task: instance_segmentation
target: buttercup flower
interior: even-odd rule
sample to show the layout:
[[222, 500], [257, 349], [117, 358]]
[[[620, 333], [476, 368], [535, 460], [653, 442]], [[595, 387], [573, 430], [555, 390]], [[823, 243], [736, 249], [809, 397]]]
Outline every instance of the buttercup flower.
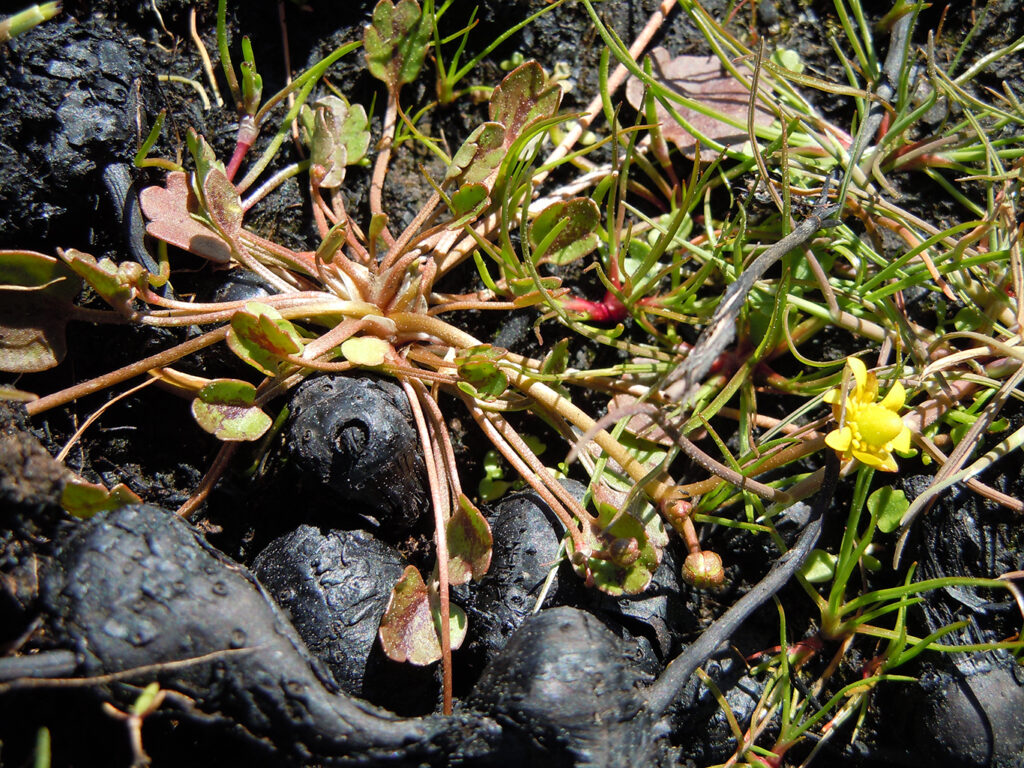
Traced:
[[848, 357], [845, 369], [853, 376], [854, 384], [844, 398], [842, 388], [833, 389], [825, 394], [824, 401], [831, 404], [839, 427], [826, 436], [825, 443], [838, 452], [845, 461], [853, 457], [865, 465], [885, 471], [895, 472], [898, 468], [892, 451], [907, 452], [910, 448], [910, 431], [898, 414], [905, 402], [907, 392], [898, 380], [882, 400], [876, 403], [878, 392], [878, 383], [876, 375], [868, 372], [860, 358]]

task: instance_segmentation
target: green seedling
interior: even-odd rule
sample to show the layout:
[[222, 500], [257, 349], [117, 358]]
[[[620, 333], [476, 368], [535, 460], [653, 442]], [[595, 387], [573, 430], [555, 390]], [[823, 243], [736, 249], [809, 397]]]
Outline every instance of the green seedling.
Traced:
[[49, 2], [31, 6], [17, 13], [0, 19], [0, 45], [5, 44], [14, 37], [23, 33], [44, 22], [56, 17], [61, 11], [61, 4], [57, 2]]

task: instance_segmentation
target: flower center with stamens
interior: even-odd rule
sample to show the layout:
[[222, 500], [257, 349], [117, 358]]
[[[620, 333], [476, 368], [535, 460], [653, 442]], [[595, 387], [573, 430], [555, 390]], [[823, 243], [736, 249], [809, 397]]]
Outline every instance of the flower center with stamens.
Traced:
[[868, 447], [877, 449], [881, 448], [899, 435], [903, 428], [903, 423], [898, 414], [878, 404], [871, 404], [859, 410], [851, 424], [854, 434], [855, 441], [860, 440]]

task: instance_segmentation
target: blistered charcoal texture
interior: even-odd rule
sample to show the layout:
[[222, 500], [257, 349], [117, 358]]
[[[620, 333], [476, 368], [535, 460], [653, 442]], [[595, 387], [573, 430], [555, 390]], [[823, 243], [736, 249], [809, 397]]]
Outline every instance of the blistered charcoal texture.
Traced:
[[918, 684], [899, 688], [894, 701], [881, 703], [886, 733], [896, 742], [907, 745], [911, 753], [908, 765], [934, 764], [973, 768], [1020, 768], [1024, 763], [1024, 671], [1013, 658], [1004, 653], [972, 654], [973, 662], [969, 675], [949, 663], [945, 669], [932, 669], [921, 676]]
[[[685, 687], [673, 712], [673, 739], [680, 744], [682, 755], [700, 765], [710, 765], [724, 763], [732, 756], [737, 747], [736, 738], [729, 721], [711, 690], [695, 675]], [[709, 661], [702, 667], [723, 694], [735, 719], [743, 731], [748, 727], [764, 688], [764, 679], [752, 677], [746, 664], [734, 653], [722, 659]], [[767, 739], [772, 738], [772, 725], [767, 730]]]
[[[645, 593], [637, 596], [612, 597], [595, 589], [587, 589], [559, 552], [563, 526], [548, 505], [532, 489], [504, 497], [488, 516], [495, 542], [491, 564], [486, 576], [478, 583], [458, 590], [458, 597], [470, 618], [467, 640], [460, 652], [459, 663], [473, 674], [492, 660], [531, 613], [543, 594], [543, 606], [580, 605], [608, 620], [631, 650], [634, 662], [648, 674], [657, 674], [665, 660], [680, 647], [680, 634], [697, 624], [684, 606], [679, 579], [680, 566], [672, 550], [665, 550], [662, 563]], [[581, 500], [586, 488], [576, 481], [567, 480], [562, 483], [570, 493]], [[552, 580], [545, 593], [544, 585], [553, 565], [559, 563]]]
[[115, 673], [147, 665], [193, 661], [168, 667], [157, 675], [162, 686], [193, 698], [200, 710], [228, 718], [258, 739], [271, 740], [288, 760], [301, 761], [340, 757], [354, 763], [416, 765], [436, 759], [468, 738], [462, 729], [473, 727], [477, 744], [488, 735], [487, 725], [476, 719], [403, 719], [338, 693], [328, 671], [312, 658], [288, 621], [249, 572], [211, 547], [192, 527], [170, 512], [145, 504], [98, 515], [74, 528], [59, 550], [59, 566], [47, 575], [43, 608], [63, 645], [81, 655], [83, 674]]
[[[1002, 768], [1024, 765], [1024, 669], [1004, 652], [948, 654], [925, 659], [918, 683], [900, 688], [893, 703], [882, 699], [883, 719], [897, 744], [901, 734], [910, 734], [911, 760], [925, 754], [928, 760], [956, 766]], [[917, 518], [912, 529], [912, 543], [902, 558], [919, 563], [914, 581], [958, 575], [989, 578], [1024, 568], [1024, 534], [1016, 517], [987, 505], [978, 495], [967, 489], [951, 489], [925, 514]], [[1001, 641], [1020, 629], [1017, 604], [1008, 593], [954, 585], [924, 593], [924, 601], [909, 614], [913, 633], [923, 636], [965, 619], [967, 625], [946, 635], [942, 642], [949, 645]], [[902, 478], [907, 496], [914, 498], [926, 490], [933, 478], [919, 475]], [[1003, 472], [986, 480], [1005, 492], [1013, 491], [1005, 482], [1018, 471], [1005, 467]]]
[[[463, 662], [470, 662], [482, 669], [506, 644], [512, 635], [533, 611], [553, 564], [559, 561], [559, 549], [563, 528], [553, 511], [533, 490], [508, 495], [495, 505], [488, 517], [494, 542], [491, 564], [486, 575], [480, 582], [459, 590], [458, 596], [470, 619], [467, 642], [461, 652]], [[569, 604], [580, 597], [583, 588], [566, 562], [558, 567], [543, 604], [550, 607]], [[582, 497], [585, 488], [577, 482], [568, 480], [565, 485], [570, 492]]]
[[594, 616], [569, 606], [543, 610], [525, 622], [481, 677], [470, 700], [472, 704], [498, 721], [510, 738], [505, 755], [507, 765], [600, 766], [649, 765], [655, 731], [640, 713], [641, 701], [637, 690], [638, 673], [628, 662], [618, 638]]
[[[916, 549], [903, 559], [919, 562], [916, 580], [958, 576], [988, 578], [1024, 569], [1024, 531], [1017, 516], [986, 508], [980, 497], [968, 489], [950, 489], [930, 510], [915, 521], [912, 533], [916, 538]], [[1019, 614], [1016, 602], [1009, 593], [980, 590], [968, 586], [956, 585], [928, 592], [920, 610], [929, 634], [955, 622], [968, 619], [971, 624], [951, 636], [960, 644], [999, 641], [1019, 629]], [[933, 479], [926, 476], [912, 476], [904, 481], [908, 488], [907, 494], [911, 499], [923, 492]], [[975, 654], [958, 654], [952, 658], [963, 673], [971, 675]]]
[[46, 678], [65, 677], [74, 673], [78, 666], [78, 658], [73, 652], [65, 650], [55, 650], [20, 656], [0, 657], [0, 682], [22, 678]]
[[376, 640], [380, 620], [387, 606], [392, 588], [403, 573], [403, 562], [398, 552], [363, 530], [325, 532], [305, 524], [294, 531], [276, 539], [259, 554], [253, 564], [253, 573], [287, 614], [310, 650], [328, 666], [339, 684], [348, 693], [365, 697], [373, 692], [364, 690], [367, 663]]
[[225, 276], [221, 278], [213, 292], [212, 300], [216, 302], [245, 301], [257, 301], [278, 291], [253, 271], [239, 267], [232, 270]]
[[70, 476], [69, 470], [55, 461], [41, 444], [28, 431], [24, 407], [19, 403], [0, 401], [0, 647], [17, 647], [33, 624], [38, 587], [38, 572], [48, 553], [44, 543], [50, 540], [66, 517], [56, 504], [65, 483]]
[[395, 383], [367, 376], [320, 376], [303, 382], [292, 397], [286, 444], [300, 467], [312, 481], [318, 479], [343, 498], [363, 504], [368, 515], [394, 525], [409, 526], [429, 511], [429, 496], [425, 467], [418, 437], [405, 393]]
[[53, 460], [49, 453], [28, 431], [28, 420], [23, 406], [17, 403], [0, 400], [0, 524], [27, 526], [33, 522], [31, 513], [54, 505], [71, 473], [68, 469]]
[[110, 202], [99, 202], [106, 195], [101, 172], [110, 163], [130, 163], [136, 146], [136, 79], [144, 95], [148, 87], [144, 51], [101, 19], [78, 20], [68, 18], [51, 21], [13, 39], [0, 59], [0, 141], [5, 149], [0, 154], [0, 247], [16, 247], [32, 241], [37, 247], [72, 246], [88, 248], [88, 234], [109, 220], [110, 230], [117, 232], [120, 221]]

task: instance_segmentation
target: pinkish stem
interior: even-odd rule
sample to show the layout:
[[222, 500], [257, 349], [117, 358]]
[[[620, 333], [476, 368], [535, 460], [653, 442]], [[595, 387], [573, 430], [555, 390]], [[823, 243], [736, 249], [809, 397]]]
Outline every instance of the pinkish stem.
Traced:
[[233, 180], [238, 171], [245, 156], [257, 138], [259, 129], [252, 115], [245, 115], [240, 119], [235, 148], [227, 166], [225, 172], [229, 182]]

